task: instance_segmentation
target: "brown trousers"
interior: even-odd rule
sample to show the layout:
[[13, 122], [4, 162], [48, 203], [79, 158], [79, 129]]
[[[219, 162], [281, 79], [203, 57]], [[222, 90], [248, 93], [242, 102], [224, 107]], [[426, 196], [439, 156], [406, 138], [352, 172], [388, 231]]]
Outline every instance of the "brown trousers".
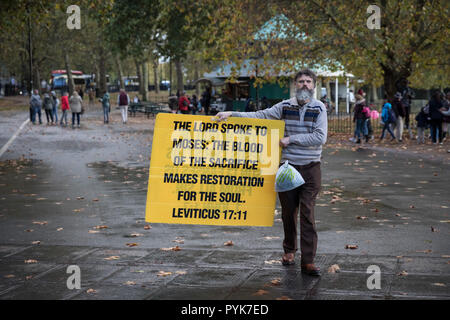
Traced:
[[306, 183], [297, 188], [286, 192], [278, 192], [282, 210], [282, 218], [284, 230], [284, 236], [283, 247], [285, 253], [295, 253], [297, 250], [297, 224], [298, 210], [300, 205], [300, 235], [301, 257], [301, 264], [309, 264], [314, 262], [317, 246], [317, 235], [315, 223], [314, 212], [315, 201], [321, 187], [321, 173], [320, 162], [313, 162], [303, 166], [292, 165], [294, 168], [299, 171]]

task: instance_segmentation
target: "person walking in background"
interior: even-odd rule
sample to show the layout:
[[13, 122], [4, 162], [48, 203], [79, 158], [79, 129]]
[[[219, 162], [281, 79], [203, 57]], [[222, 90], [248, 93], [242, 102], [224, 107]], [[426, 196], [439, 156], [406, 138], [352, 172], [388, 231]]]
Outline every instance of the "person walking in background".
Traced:
[[208, 86], [202, 94], [202, 99], [201, 104], [205, 111], [205, 115], [207, 115], [209, 114], [209, 110], [211, 102], [211, 90]]
[[181, 95], [178, 101], [178, 107], [181, 113], [184, 114], [189, 114], [189, 104], [190, 104], [189, 100], [186, 96], [186, 93], [183, 91], [182, 90]]
[[34, 90], [34, 92], [31, 97], [30, 100], [30, 115], [31, 119], [30, 119], [33, 124], [35, 124], [36, 120], [36, 114], [38, 115], [39, 119], [39, 124], [42, 124], [41, 113], [42, 103], [41, 99], [39, 95], [39, 91], [38, 90]]
[[77, 121], [77, 127], [80, 128], [80, 117], [82, 110], [82, 104], [83, 102], [77, 91], [74, 91], [72, 96], [70, 97], [69, 102], [70, 107], [72, 114], [72, 129], [76, 128], [75, 127], [75, 117]]
[[417, 122], [417, 143], [420, 144], [424, 144], [425, 142], [425, 130], [427, 129], [428, 125], [428, 116], [425, 112], [425, 107], [422, 107], [420, 111], [416, 116], [415, 119]]
[[93, 89], [91, 87], [88, 92], [89, 104], [89, 106], [93, 106], [94, 105], [95, 93]]
[[58, 99], [55, 91], [51, 91], [52, 99], [53, 97], [53, 102], [52, 115], [54, 119], [54, 122], [57, 126], [58, 120], [58, 114], [57, 110], [60, 103], [59, 99]]
[[52, 125], [54, 124], [53, 113], [52, 115], [53, 103], [53, 98], [47, 93], [44, 94], [43, 104], [47, 120], [47, 125]]
[[450, 91], [447, 91], [445, 98], [443, 102], [443, 109], [441, 109], [441, 111], [443, 114], [444, 115], [443, 120], [443, 141], [445, 141], [447, 137], [450, 124]]
[[107, 93], [106, 91], [101, 100], [103, 110], [104, 120], [104, 124], [108, 124], [109, 122], [110, 103], [110, 96], [108, 92]]
[[124, 89], [120, 89], [120, 92], [117, 99], [117, 103], [120, 109], [123, 124], [125, 124], [127, 123], [128, 111], [128, 107], [130, 103], [130, 98], [128, 94], [126, 93]]
[[69, 103], [68, 94], [67, 92], [64, 92], [61, 98], [61, 107], [62, 113], [60, 123], [61, 127], [62, 126], [64, 121], [64, 125], [67, 126], [67, 116], [70, 109]]
[[190, 105], [192, 105], [192, 114], [195, 115], [197, 113], [198, 109], [198, 103], [199, 105], [197, 97], [194, 93], [192, 97], [190, 100]]
[[395, 140], [395, 136], [390, 127], [391, 123], [395, 123], [396, 119], [394, 119], [395, 115], [395, 114], [392, 109], [392, 105], [388, 102], [386, 102], [383, 106], [382, 110], [382, 114], [381, 117], [384, 124], [384, 125], [380, 139], [380, 141], [383, 140], [384, 136], [386, 130], [390, 133], [392, 137], [391, 141]]
[[403, 79], [400, 79], [396, 86], [397, 86], [397, 90], [401, 95], [401, 101], [403, 105], [405, 110], [405, 114], [404, 123], [406, 128], [408, 129], [409, 137], [411, 139], [413, 138], [412, 131], [410, 125], [410, 119], [411, 106], [412, 98], [414, 98], [415, 94], [413, 90], [408, 86], [409, 82], [406, 78], [401, 78]]
[[402, 102], [402, 97], [401, 93], [397, 92], [394, 97], [393, 105], [392, 106], [394, 111], [396, 115], [395, 132], [397, 138], [399, 142], [402, 142], [404, 123], [406, 112], [404, 106]]
[[436, 91], [433, 96], [429, 102], [429, 113], [431, 120], [430, 119], [432, 143], [437, 144], [442, 144], [443, 138], [442, 126], [443, 120], [443, 115], [440, 110], [444, 107], [441, 99], [441, 95], [439, 91]]
[[354, 117], [353, 122], [355, 122], [355, 133], [356, 143], [361, 143], [361, 135], [367, 136], [366, 118], [363, 112], [363, 108], [365, 107], [365, 99], [360, 95], [358, 94], [354, 97], [356, 98], [356, 102], [354, 110]]

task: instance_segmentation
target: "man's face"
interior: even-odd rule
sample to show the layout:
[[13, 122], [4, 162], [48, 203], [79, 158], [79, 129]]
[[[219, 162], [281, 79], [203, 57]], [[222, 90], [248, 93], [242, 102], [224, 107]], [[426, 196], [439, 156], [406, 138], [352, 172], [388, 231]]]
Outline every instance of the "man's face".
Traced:
[[315, 86], [314, 87], [314, 82], [312, 78], [306, 75], [301, 75], [296, 81], [295, 83], [296, 89], [302, 89], [313, 90]]

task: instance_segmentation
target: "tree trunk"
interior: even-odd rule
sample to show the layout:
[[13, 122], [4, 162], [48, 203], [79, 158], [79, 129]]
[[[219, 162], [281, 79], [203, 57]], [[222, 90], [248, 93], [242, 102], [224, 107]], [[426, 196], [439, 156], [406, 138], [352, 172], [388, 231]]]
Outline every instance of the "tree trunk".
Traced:
[[[67, 76], [67, 83], [69, 95], [70, 96], [72, 95], [75, 89], [75, 87], [71, 71], [71, 69], [69, 57], [67, 51], [66, 51], [64, 56], [65, 60], [65, 65]], [[39, 85], [40, 87], [40, 82]]]
[[138, 92], [142, 95], [143, 93], [143, 79], [141, 71], [141, 67], [137, 59], [134, 59], [135, 64], [136, 68], [136, 73], [138, 78], [139, 88]]
[[123, 73], [120, 58], [119, 60], [119, 56], [116, 55], [115, 58], [116, 65], [118, 72], [119, 80], [120, 84], [120, 88], [125, 88], [123, 78]]
[[[196, 82], [199, 78], [199, 73], [198, 62], [196, 59], [194, 62], [194, 76]], [[197, 97], [200, 95], [200, 90], [199, 85], [200, 84], [196, 83], [195, 88], [195, 90]]]
[[158, 65], [158, 58], [156, 57], [153, 62], [154, 81], [155, 85], [155, 93], [158, 94], [159, 94], [160, 90], [159, 85]]
[[375, 84], [373, 84], [371, 85], [372, 93], [372, 102], [376, 103], [379, 100], [377, 92], [377, 88]]
[[99, 47], [99, 71], [100, 75], [99, 84], [99, 89], [102, 96], [107, 90], [106, 69], [106, 67], [105, 63], [106, 57], [103, 47], [101, 47], [103, 46]]
[[142, 64], [142, 76], [143, 80], [142, 95], [143, 96], [142, 99], [143, 101], [147, 101], [148, 97], [148, 87], [149, 81], [148, 66], [147, 61], [144, 61]]
[[184, 91], [183, 74], [182, 69], [182, 65], [181, 60], [182, 59], [178, 58], [174, 60], [175, 62], [176, 73], [177, 79], [177, 90], [181, 91], [180, 92]]

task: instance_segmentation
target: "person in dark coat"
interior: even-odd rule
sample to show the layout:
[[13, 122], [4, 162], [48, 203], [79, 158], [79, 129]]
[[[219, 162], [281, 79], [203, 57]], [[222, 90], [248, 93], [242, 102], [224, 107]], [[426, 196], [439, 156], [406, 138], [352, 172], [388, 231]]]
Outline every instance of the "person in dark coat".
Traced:
[[418, 144], [423, 143], [425, 143], [425, 131], [427, 128], [429, 124], [428, 123], [428, 116], [425, 112], [425, 107], [422, 107], [420, 111], [416, 116], [415, 120], [417, 121], [417, 134], [418, 132], [417, 140]]
[[442, 124], [443, 122], [443, 114], [439, 110], [444, 107], [441, 98], [440, 92], [436, 91], [431, 99], [429, 103], [429, 108], [431, 131], [432, 142], [435, 144], [439, 143], [442, 144], [443, 138]]

